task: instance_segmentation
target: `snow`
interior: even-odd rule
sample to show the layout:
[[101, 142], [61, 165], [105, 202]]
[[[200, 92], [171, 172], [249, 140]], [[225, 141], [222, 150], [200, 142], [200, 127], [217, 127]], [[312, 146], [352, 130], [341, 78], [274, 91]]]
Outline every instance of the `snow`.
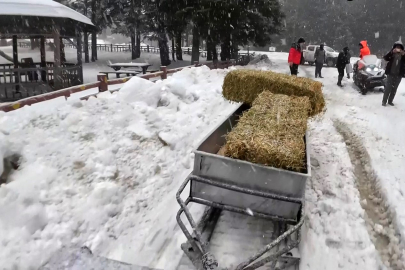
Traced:
[[[179, 206], [175, 200], [175, 192], [192, 169], [193, 159], [192, 150], [208, 132], [237, 106], [224, 100], [221, 93], [222, 81], [228, 70], [212, 70], [202, 67], [186, 69], [171, 76], [166, 80], [153, 83], [135, 77], [123, 85], [121, 91], [111, 94], [107, 92], [86, 101], [80, 101], [76, 98], [24, 108], [10, 113], [0, 113], [0, 156], [7, 152], [17, 152], [22, 155], [21, 167], [11, 175], [11, 183], [0, 186], [0, 230], [1, 260], [5, 268], [36, 269], [63, 247], [76, 248], [86, 245], [97, 255], [129, 263], [164, 269], [175, 269], [183, 253], [180, 248], [184, 238], [174, 219]], [[370, 93], [365, 96], [360, 95], [351, 81], [345, 80], [345, 88], [336, 87], [337, 71], [332, 68], [323, 68], [324, 93], [327, 103], [327, 112], [309, 123], [312, 176], [307, 182], [305, 211], [306, 215], [302, 233], [300, 269], [322, 270], [353, 269], [385, 269], [384, 263], [394, 262], [393, 269], [403, 269], [404, 254], [405, 216], [404, 154], [405, 144], [402, 135], [405, 131], [402, 116], [405, 106], [405, 81], [401, 84], [393, 107], [381, 107], [381, 93]], [[336, 121], [340, 121], [352, 131], [370, 157], [369, 165], [364, 156], [358, 162], [364, 163], [366, 176], [374, 176], [379, 196], [361, 197], [356, 172], [347, 147], [350, 143], [345, 140], [336, 128]], [[269, 52], [270, 63], [260, 62], [250, 68], [288, 73], [287, 54]], [[380, 209], [374, 209], [381, 220], [371, 224], [365, 211], [374, 203], [380, 204], [390, 210], [381, 214]], [[314, 67], [304, 66], [299, 68], [300, 76], [313, 78]], [[376, 236], [385, 236], [391, 243], [381, 252]], [[200, 213], [200, 209], [191, 209], [196, 213]]]
[[34, 1], [30, 0], [0, 0], [0, 15], [14, 15], [29, 16], [48, 17], [67, 18], [84, 23], [84, 24], [93, 25], [90, 19], [83, 15], [61, 4], [51, 0], [38, 0]]
[[[35, 269], [50, 259], [53, 254], [62, 247], [80, 247], [86, 244], [95, 254], [125, 257], [126, 252], [118, 254], [116, 249], [109, 246], [129, 238], [127, 234], [134, 230], [139, 244], [143, 243], [144, 233], [151, 221], [164, 225], [156, 213], [160, 208], [175, 225], [174, 217], [177, 210], [174, 193], [191, 169], [193, 158], [191, 151], [206, 133], [237, 106], [224, 100], [221, 94], [221, 85], [227, 70], [210, 70], [205, 67], [187, 69], [178, 73], [177, 78], [182, 81], [176, 84], [176, 75], [155, 84], [138, 78], [131, 79], [121, 92], [112, 94], [104, 93], [97, 98], [91, 98], [87, 101], [73, 100], [48, 108], [25, 107], [11, 113], [1, 113], [0, 124], [8, 142], [5, 150], [19, 148], [22, 159], [20, 169], [11, 175], [10, 184], [0, 186], [0, 240], [1, 250], [0, 259], [4, 268]], [[149, 104], [130, 95], [131, 91], [139, 94], [141, 83], [145, 86], [159, 87], [155, 97], [165, 97], [164, 105]], [[186, 95], [179, 95], [173, 86], [185, 83]], [[166, 209], [171, 204], [172, 208]]]
[[378, 269], [380, 264], [373, 244], [367, 231], [363, 217], [365, 213], [360, 204], [359, 196], [352, 170], [352, 165], [348, 155], [344, 141], [335, 129], [329, 117], [326, 115], [321, 121], [313, 121], [310, 128], [311, 148], [311, 159], [316, 159], [321, 164], [312, 170], [313, 175], [307, 186], [306, 195], [306, 221], [304, 225], [302, 240], [300, 248], [302, 258], [300, 269], [304, 270], [339, 269]]

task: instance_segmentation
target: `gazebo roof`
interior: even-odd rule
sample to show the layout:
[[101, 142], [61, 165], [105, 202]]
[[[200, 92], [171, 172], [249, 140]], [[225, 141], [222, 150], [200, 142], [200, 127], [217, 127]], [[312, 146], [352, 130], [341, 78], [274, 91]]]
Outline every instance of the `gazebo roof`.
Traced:
[[[84, 29], [91, 29], [95, 27], [89, 18], [81, 14], [66, 6], [51, 0], [0, 0], [0, 32], [3, 36], [8, 33], [19, 34], [41, 34], [48, 31], [51, 24], [57, 24], [61, 26], [63, 32], [67, 35], [73, 35], [74, 29], [73, 25], [77, 25]], [[35, 27], [41, 31], [27, 31]], [[39, 28], [45, 28], [44, 30]]]

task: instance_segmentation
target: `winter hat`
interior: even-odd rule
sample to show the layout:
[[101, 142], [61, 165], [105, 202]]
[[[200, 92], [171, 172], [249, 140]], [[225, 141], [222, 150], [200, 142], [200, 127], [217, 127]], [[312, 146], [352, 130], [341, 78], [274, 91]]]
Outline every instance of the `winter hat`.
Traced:
[[403, 50], [404, 50], [404, 46], [402, 42], [400, 41], [398, 41], [394, 43], [393, 48], [399, 47]]
[[349, 48], [348, 47], [344, 47], [343, 50], [344, 52], [348, 52], [349, 50]]
[[297, 43], [299, 44], [300, 43], [305, 43], [305, 42], [304, 38], [300, 37], [302, 38], [299, 38]]

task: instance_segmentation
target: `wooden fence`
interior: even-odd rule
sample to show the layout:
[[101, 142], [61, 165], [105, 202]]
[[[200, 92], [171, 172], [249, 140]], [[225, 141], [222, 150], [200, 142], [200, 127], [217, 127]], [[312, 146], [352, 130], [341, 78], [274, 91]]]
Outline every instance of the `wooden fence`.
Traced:
[[[98, 88], [99, 92], [103, 92], [108, 91], [108, 86], [111, 85], [122, 84], [128, 81], [131, 77], [116, 79], [108, 80], [106, 75], [97, 75], [97, 82], [90, 83], [82, 85], [72, 87], [48, 93], [24, 99], [15, 102], [3, 104], [0, 104], [0, 111], [9, 112], [23, 107], [29, 105], [53, 99], [60, 97], [64, 97], [67, 99], [72, 94], [80, 92], [94, 88]], [[140, 77], [147, 80], [160, 77], [162, 80], [167, 79], [168, 74], [172, 74], [187, 68], [194, 67], [198, 67], [202, 65], [206, 65], [212, 69], [222, 69], [227, 68], [236, 64], [237, 60], [228, 60], [230, 61], [216, 62], [217, 63], [211, 62], [201, 64], [197, 62], [193, 65], [174, 69], [167, 69], [167, 67], [162, 66], [159, 72], [148, 74], [141, 75]], [[81, 98], [81, 100], [86, 100], [91, 97], [97, 97], [98, 92], [95, 94], [89, 95]], [[111, 91], [109, 92], [114, 92], [119, 90]]]

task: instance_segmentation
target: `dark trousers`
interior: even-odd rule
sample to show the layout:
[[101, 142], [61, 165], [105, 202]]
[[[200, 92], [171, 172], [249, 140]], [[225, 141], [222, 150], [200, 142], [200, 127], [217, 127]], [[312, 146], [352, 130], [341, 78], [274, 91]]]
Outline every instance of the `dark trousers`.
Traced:
[[316, 61], [315, 66], [316, 64], [315, 69], [315, 77], [319, 77], [317, 76], [321, 77], [322, 75], [321, 76], [321, 71], [323, 67], [323, 63], [317, 63]]
[[387, 102], [388, 99], [388, 103], [392, 103], [396, 94], [398, 87], [402, 79], [402, 77], [400, 76], [394, 76], [388, 75], [387, 78], [387, 82], [385, 88], [382, 104], [386, 104]]
[[338, 68], [338, 74], [339, 72], [338, 79], [338, 85], [341, 85], [342, 80], [344, 76], [344, 72], [345, 68], [344, 67], [342, 68]]
[[293, 75], [297, 76], [298, 72], [298, 65], [294, 64], [291, 66], [290, 67], [291, 75]]

